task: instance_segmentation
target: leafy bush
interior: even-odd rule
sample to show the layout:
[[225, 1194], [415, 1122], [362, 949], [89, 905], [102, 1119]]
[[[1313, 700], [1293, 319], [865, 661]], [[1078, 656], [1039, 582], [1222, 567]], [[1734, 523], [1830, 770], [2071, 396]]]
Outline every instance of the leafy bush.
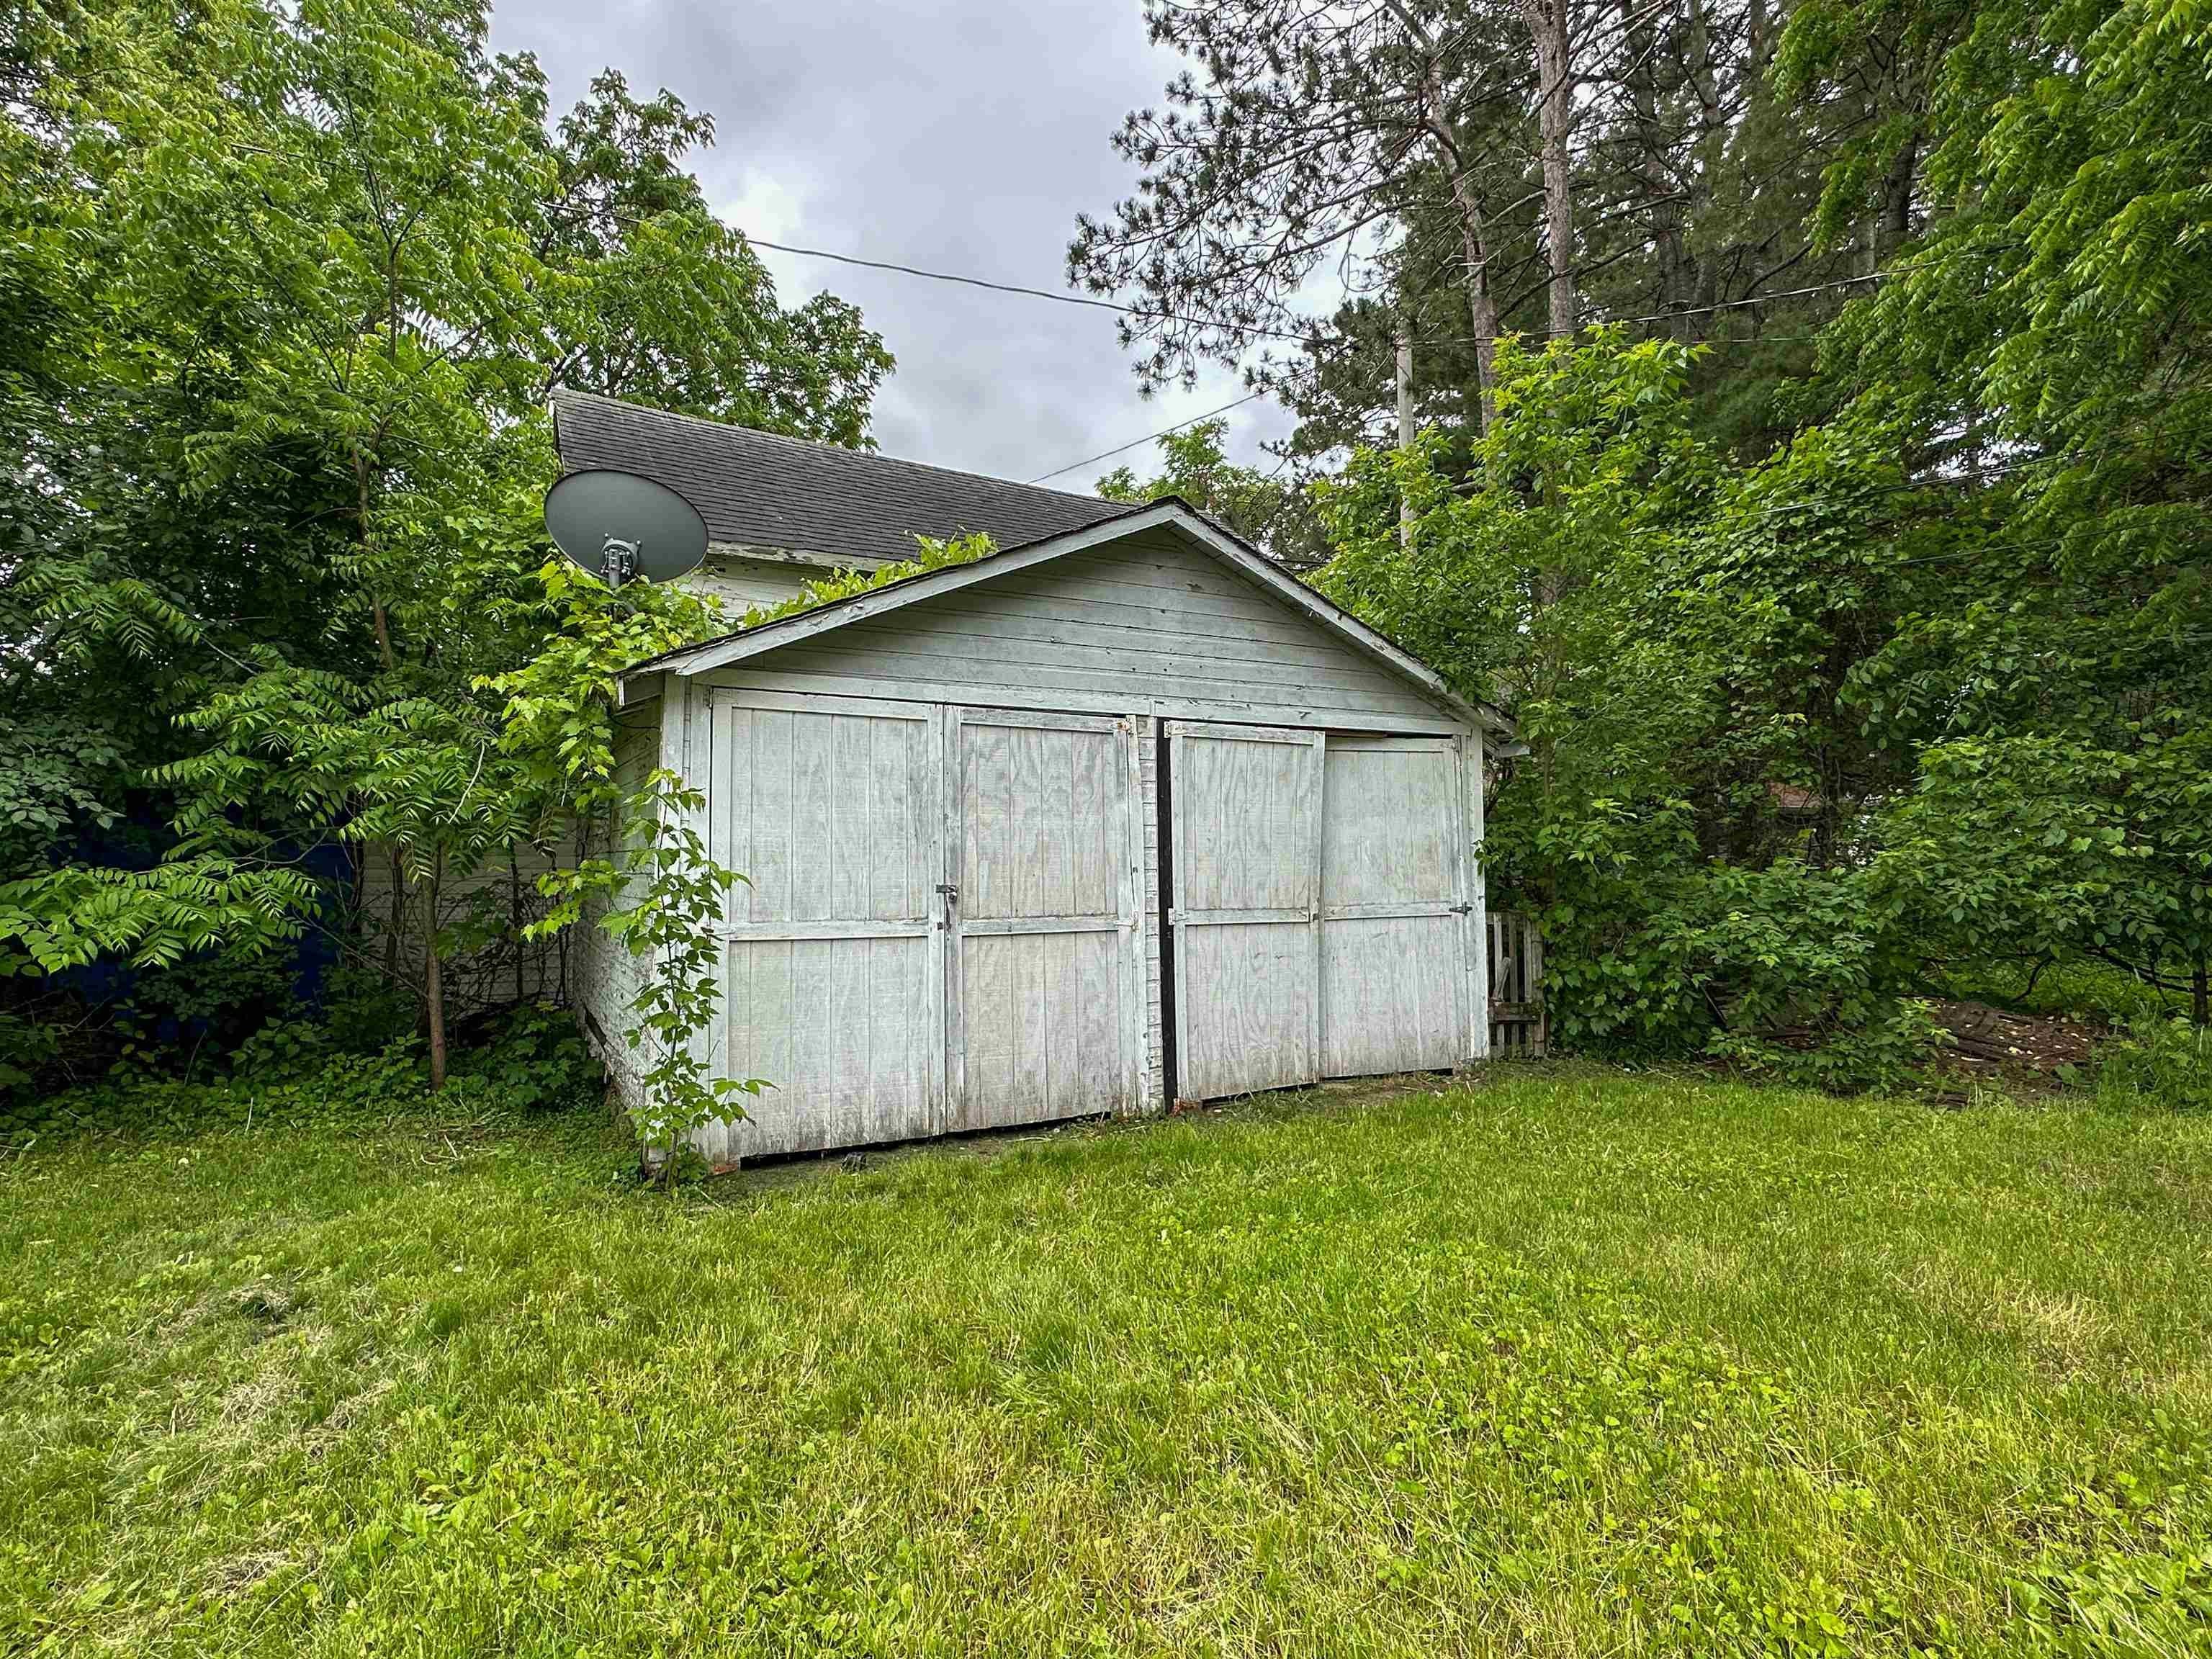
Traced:
[[44, 1113], [38, 1085], [39, 1074], [53, 1059], [60, 1046], [59, 1033], [52, 1024], [0, 1012], [0, 1140], [32, 1128]]
[[478, 1041], [456, 1053], [446, 1090], [434, 1092], [422, 1043], [411, 1035], [365, 1054], [337, 1049], [329, 1027], [306, 1020], [274, 1021], [240, 1050], [243, 1061], [229, 1077], [202, 1081], [120, 1069], [104, 1084], [24, 1102], [0, 1127], [9, 1142], [89, 1133], [191, 1133], [216, 1128], [272, 1127], [307, 1121], [368, 1127], [410, 1115], [434, 1115], [441, 1121], [516, 1120], [528, 1115], [590, 1108], [604, 1095], [604, 1078], [564, 1011], [534, 1006], [504, 1012], [485, 1022]]
[[2138, 1018], [2129, 1025], [2127, 1036], [2104, 1048], [2097, 1077], [2100, 1092], [2137, 1092], [2179, 1107], [2212, 1109], [2212, 1029], [2195, 1027], [2186, 1019], [2151, 1016]]
[[604, 1078], [568, 1012], [542, 1004], [527, 1004], [499, 1012], [487, 1024], [480, 1040], [455, 1056], [453, 1076], [501, 1101], [508, 1109], [528, 1112], [566, 1109], [595, 1103], [604, 1093]]
[[1916, 963], [1893, 909], [1864, 872], [1823, 872], [1790, 860], [1758, 870], [1697, 860], [1683, 810], [1673, 803], [1642, 814], [1601, 802], [1560, 813], [1531, 837], [1553, 871], [1559, 899], [1538, 911], [1547, 941], [1547, 999], [1561, 1045], [1613, 1059], [1698, 1052], [1794, 1085], [1841, 1091], [1897, 1088], [1941, 1039], [1926, 1005], [1910, 997]]

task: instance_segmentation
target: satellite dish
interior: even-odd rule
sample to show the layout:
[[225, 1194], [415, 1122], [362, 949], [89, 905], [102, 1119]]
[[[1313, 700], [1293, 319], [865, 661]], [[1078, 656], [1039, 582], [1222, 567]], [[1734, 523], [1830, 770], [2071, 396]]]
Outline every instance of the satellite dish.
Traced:
[[617, 587], [630, 580], [667, 581], [698, 566], [707, 549], [708, 530], [699, 512], [677, 491], [652, 479], [617, 470], [592, 469], [572, 472], [558, 480], [546, 495], [544, 513], [548, 532], [557, 547], [571, 560]]

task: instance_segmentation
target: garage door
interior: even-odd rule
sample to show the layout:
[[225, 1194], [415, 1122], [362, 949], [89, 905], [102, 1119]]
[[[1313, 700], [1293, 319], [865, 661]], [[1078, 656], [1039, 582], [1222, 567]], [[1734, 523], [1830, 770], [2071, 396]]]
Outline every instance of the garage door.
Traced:
[[1170, 722], [1169, 774], [1173, 836], [1169, 920], [1174, 939], [1178, 1094], [1198, 1100], [1310, 1082], [1320, 1077], [1319, 927], [1322, 734], [1292, 729]]
[[1179, 1095], [1200, 1099], [1347, 1076], [1455, 1066], [1472, 1052], [1471, 866], [1463, 847], [1460, 748], [1454, 738], [1328, 735], [1315, 732], [1170, 722], [1169, 792], [1174, 829], [1171, 872]]
[[1330, 738], [1327, 740], [1322, 809], [1322, 915], [1319, 978], [1323, 1075], [1342, 1077], [1455, 1066], [1469, 1054], [1468, 905], [1458, 852], [1461, 793], [1458, 744], [1449, 738]]
[[720, 1075], [761, 1079], [773, 1086], [745, 1104], [752, 1121], [714, 1138], [717, 1152], [745, 1155], [860, 1145], [1133, 1109], [1142, 1097], [1143, 987], [1138, 913], [1141, 854], [1133, 720], [726, 690], [714, 696], [707, 813], [712, 856], [748, 877], [727, 904]]
[[951, 976], [951, 1130], [979, 1129], [1133, 1109], [1139, 1104], [1143, 1001], [1137, 923], [1140, 864], [1133, 725], [1129, 720], [963, 708], [952, 711], [952, 784], [957, 805]]
[[787, 1152], [921, 1137], [936, 1132], [944, 1091], [944, 1000], [939, 884], [945, 880], [940, 732], [927, 705], [719, 693], [714, 699], [707, 785], [710, 854], [747, 877], [726, 903], [722, 1075], [765, 1079], [774, 1086], [747, 1105], [755, 1120], [731, 1138], [742, 1152]]

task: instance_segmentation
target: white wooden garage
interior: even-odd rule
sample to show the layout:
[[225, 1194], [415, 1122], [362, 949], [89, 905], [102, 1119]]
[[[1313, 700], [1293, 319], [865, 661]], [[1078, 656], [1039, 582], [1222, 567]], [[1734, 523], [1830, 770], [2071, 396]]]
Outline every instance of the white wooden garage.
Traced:
[[[712, 1057], [721, 1073], [773, 1085], [700, 1147], [714, 1162], [1157, 1108], [1345, 1076], [1455, 1066], [1483, 1054], [1488, 1040], [1481, 840], [1482, 741], [1500, 719], [1455, 696], [1437, 676], [1198, 513], [1172, 500], [1135, 509], [1067, 495], [1094, 520], [983, 558], [750, 629], [641, 666], [623, 687], [629, 752], [681, 770], [705, 796], [703, 832], [715, 858], [746, 875], [726, 919], [726, 994]], [[992, 526], [984, 479], [957, 523], [914, 524], [911, 488], [869, 489], [903, 463], [830, 453], [866, 465], [851, 511], [897, 514], [928, 534]], [[621, 1029], [627, 991], [606, 963], [583, 975], [586, 1010], [601, 1036]], [[635, 445], [618, 458], [700, 498], [700, 480]]]

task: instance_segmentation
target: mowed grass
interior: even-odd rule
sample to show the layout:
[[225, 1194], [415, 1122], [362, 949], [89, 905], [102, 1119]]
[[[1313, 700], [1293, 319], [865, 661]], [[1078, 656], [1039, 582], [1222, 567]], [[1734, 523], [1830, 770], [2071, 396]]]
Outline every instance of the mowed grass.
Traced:
[[676, 1204], [613, 1182], [623, 1148], [594, 1121], [558, 1119], [477, 1139], [404, 1124], [375, 1134], [285, 1131], [33, 1150], [0, 1175], [0, 1650], [32, 1652], [1127, 1654], [2206, 1652], [2212, 1632], [2212, 1121], [2157, 1107], [1983, 1104], [1965, 1111], [1525, 1066], [1448, 1090], [1322, 1091], [1204, 1115], [743, 1174]]

